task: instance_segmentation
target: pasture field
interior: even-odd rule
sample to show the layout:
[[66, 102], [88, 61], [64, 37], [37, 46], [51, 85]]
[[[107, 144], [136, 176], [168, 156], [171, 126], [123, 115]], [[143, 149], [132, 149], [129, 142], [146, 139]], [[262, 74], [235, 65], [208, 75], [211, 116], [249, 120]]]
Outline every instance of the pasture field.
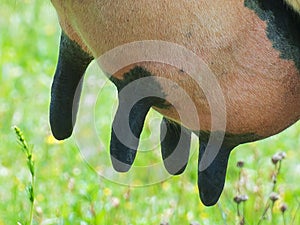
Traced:
[[[24, 153], [18, 143], [13, 127], [17, 126], [22, 130], [27, 141], [33, 152], [35, 174], [33, 224], [80, 224], [131, 225], [168, 224], [172, 225], [183, 224], [203, 225], [216, 224], [286, 224], [295, 225], [300, 224], [300, 126], [299, 122], [278, 135], [259, 142], [242, 145], [235, 149], [230, 159], [225, 189], [217, 205], [213, 207], [206, 207], [199, 201], [197, 186], [197, 172], [198, 144], [195, 140], [192, 146], [194, 150], [186, 170], [182, 175], [169, 178], [154, 184], [137, 187], [122, 185], [97, 174], [92, 167], [83, 157], [74, 137], [62, 142], [55, 141], [50, 132], [48, 117], [51, 83], [57, 59], [60, 30], [54, 9], [49, 1], [35, 0], [2, 0], [0, 6], [0, 150], [0, 225], [29, 224], [30, 210], [30, 202], [28, 198], [28, 188], [31, 179]], [[96, 117], [95, 123], [103, 149], [102, 154], [108, 149], [112, 117], [116, 100], [116, 89], [100, 74], [101, 82], [106, 84], [102, 89], [94, 109]], [[139, 152], [135, 165], [150, 165], [160, 160], [159, 145], [153, 151]], [[153, 139], [157, 141], [158, 115], [153, 112], [143, 133], [143, 140]], [[275, 154], [282, 151], [286, 152], [286, 158], [282, 161], [275, 188], [272, 182], [276, 169], [270, 158]], [[138, 174], [134, 182], [139, 184], [148, 183], [152, 172], [148, 174]], [[238, 193], [248, 195], [248, 200], [237, 205], [233, 199]], [[269, 197], [272, 192], [276, 192], [280, 198], [273, 204]], [[94, 163], [101, 166], [110, 163], [94, 157]], [[147, 141], [141, 143], [141, 149], [151, 148], [151, 143]], [[243, 169], [236, 166], [238, 161], [244, 161]], [[287, 210], [283, 213], [281, 209], [283, 204], [287, 204]], [[96, 72], [91, 68], [86, 76]]]

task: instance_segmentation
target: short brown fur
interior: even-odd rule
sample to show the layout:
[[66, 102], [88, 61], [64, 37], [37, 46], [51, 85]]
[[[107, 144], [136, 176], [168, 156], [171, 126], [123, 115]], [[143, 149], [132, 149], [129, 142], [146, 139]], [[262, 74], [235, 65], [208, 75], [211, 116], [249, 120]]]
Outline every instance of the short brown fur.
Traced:
[[[244, 6], [244, 0], [218, 0], [214, 1], [194, 0], [175, 1], [163, 0], [142, 0], [138, 1], [130, 0], [125, 1], [115, 0], [91, 1], [64, 1], [52, 0], [59, 15], [61, 26], [70, 38], [80, 44], [84, 50], [92, 54], [95, 58], [120, 45], [134, 41], [149, 40], [161, 40], [179, 44], [192, 51], [205, 61], [217, 78], [224, 94], [226, 103], [227, 126], [226, 131], [233, 134], [253, 133], [265, 138], [279, 132], [300, 119], [300, 73], [292, 60], [281, 59], [279, 50], [274, 49], [266, 34], [266, 23], [259, 18], [254, 12]], [[133, 66], [141, 66], [156, 76], [170, 78], [174, 81], [191, 96], [197, 107], [201, 130], [210, 130], [210, 110], [204, 95], [195, 82], [176, 68], [163, 64], [147, 62], [129, 66], [113, 76], [120, 77]], [[174, 108], [167, 109], [156, 109], [166, 116], [178, 121]], [[191, 129], [196, 129], [200, 126], [192, 119], [183, 124]], [[286, 0], [294, 9], [299, 10], [299, 0]], [[168, 98], [176, 98], [175, 101], [184, 102], [185, 100], [176, 95]], [[168, 85], [161, 83], [166, 93], [170, 93]], [[188, 109], [185, 117], [190, 118]]]

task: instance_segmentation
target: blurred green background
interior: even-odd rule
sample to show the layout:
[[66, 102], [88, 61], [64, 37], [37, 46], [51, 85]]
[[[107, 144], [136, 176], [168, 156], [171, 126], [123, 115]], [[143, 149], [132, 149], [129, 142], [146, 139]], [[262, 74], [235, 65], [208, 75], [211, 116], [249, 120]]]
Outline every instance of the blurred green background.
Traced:
[[[20, 0], [16, 1], [1, 0], [0, 8], [0, 130], [0, 224], [24, 224], [28, 221], [30, 205], [26, 188], [30, 180], [30, 175], [26, 165], [26, 159], [17, 142], [12, 126], [17, 125], [23, 130], [27, 140], [33, 147], [36, 170], [36, 184], [34, 218], [34, 224], [168, 224], [239, 224], [241, 218], [237, 214], [237, 205], [233, 200], [239, 189], [249, 197], [242, 209], [246, 224], [258, 224], [268, 202], [269, 195], [272, 191], [272, 175], [275, 167], [271, 162], [272, 155], [280, 151], [285, 151], [288, 155], [283, 162], [276, 189], [281, 198], [274, 204], [273, 213], [269, 210], [261, 224], [285, 224], [300, 224], [299, 208], [300, 204], [300, 122], [280, 134], [262, 141], [240, 146], [231, 155], [224, 193], [215, 207], [204, 207], [199, 200], [196, 183], [197, 171], [197, 151], [191, 158], [187, 169], [183, 175], [168, 179], [158, 184], [137, 188], [117, 184], [97, 175], [82, 157], [73, 137], [63, 142], [56, 142], [51, 134], [48, 122], [50, 87], [57, 59], [60, 30], [54, 9], [49, 1]], [[104, 146], [108, 146], [113, 106], [116, 102], [116, 89], [108, 83], [103, 90], [95, 108], [97, 126], [101, 127], [101, 140]], [[139, 154], [136, 164], [149, 164], [160, 159], [158, 145], [149, 158]], [[156, 134], [155, 122], [151, 126], [151, 116], [142, 137], [146, 139]], [[245, 161], [245, 165], [241, 173], [241, 181], [238, 182], [240, 169], [235, 166], [239, 160]], [[288, 208], [283, 217], [280, 207], [283, 202], [287, 204]], [[140, 176], [140, 182], [144, 181], [149, 175], [145, 174]], [[152, 112], [152, 117], [158, 118], [157, 114]], [[193, 142], [193, 148], [197, 148], [197, 143]], [[142, 144], [142, 148], [147, 148], [148, 144]]]

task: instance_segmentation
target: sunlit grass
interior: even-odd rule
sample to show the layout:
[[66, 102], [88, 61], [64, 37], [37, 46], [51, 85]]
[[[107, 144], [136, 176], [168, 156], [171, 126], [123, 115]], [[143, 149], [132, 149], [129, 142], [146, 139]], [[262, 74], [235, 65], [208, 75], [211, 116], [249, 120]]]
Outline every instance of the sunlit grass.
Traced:
[[[171, 224], [189, 224], [194, 221], [200, 224], [233, 224], [238, 221], [236, 204], [233, 199], [237, 194], [237, 185], [240, 170], [236, 166], [237, 161], [244, 161], [242, 190], [249, 198], [245, 203], [244, 215], [246, 224], [257, 224], [262, 215], [272, 189], [272, 174], [275, 168], [270, 159], [275, 152], [284, 151], [288, 154], [283, 162], [277, 185], [280, 198], [274, 206], [273, 215], [275, 219], [271, 220], [269, 213], [263, 224], [283, 224], [280, 204], [284, 202], [289, 206], [284, 216], [287, 224], [300, 224], [299, 205], [300, 188], [299, 184], [300, 176], [300, 128], [298, 123], [281, 134], [259, 142], [240, 146], [232, 153], [224, 192], [218, 204], [210, 208], [204, 207], [199, 201], [197, 187], [197, 152], [192, 156], [186, 171], [183, 175], [168, 179], [164, 182], [144, 187], [135, 188], [117, 184], [97, 175], [81, 156], [74, 138], [61, 142], [55, 141], [51, 135], [48, 118], [50, 87], [57, 58], [59, 35], [60, 31], [55, 13], [49, 1], [36, 1], [32, 0], [16, 1], [3, 0], [0, 9], [0, 80], [1, 84], [0, 103], [0, 224], [17, 224], [18, 221], [25, 222], [29, 211], [30, 205], [27, 199], [26, 185], [30, 179], [23, 154], [19, 149], [12, 126], [17, 125], [25, 132], [28, 142], [34, 145], [36, 175], [35, 204], [33, 215], [34, 224], [159, 224], [163, 222]], [[95, 123], [102, 145], [107, 149], [109, 142], [113, 105], [116, 101], [114, 87], [108, 83], [99, 96], [95, 109], [96, 118]], [[138, 153], [136, 165], [147, 165], [160, 159], [159, 146], [156, 146], [154, 151]], [[152, 125], [147, 125], [143, 135], [145, 141], [141, 144], [144, 150], [152, 147], [146, 138], [158, 132], [154, 120]], [[139, 178], [144, 181], [149, 174], [145, 174]], [[197, 142], [193, 142], [193, 149], [197, 149]], [[100, 165], [102, 161], [96, 157], [95, 161]], [[91, 67], [88, 75], [94, 72]]]
[[26, 223], [17, 222], [19, 223], [17, 224], [25, 224], [32, 225], [33, 221], [34, 208], [35, 196], [35, 165], [33, 153], [32, 149], [33, 148], [28, 145], [26, 140], [22, 132], [19, 128], [15, 126], [14, 130], [16, 134], [18, 142], [20, 145], [21, 149], [25, 155], [27, 159], [27, 167], [30, 173], [31, 178], [29, 183], [27, 186], [28, 197], [30, 206], [30, 208], [28, 212], [29, 214], [29, 218]]

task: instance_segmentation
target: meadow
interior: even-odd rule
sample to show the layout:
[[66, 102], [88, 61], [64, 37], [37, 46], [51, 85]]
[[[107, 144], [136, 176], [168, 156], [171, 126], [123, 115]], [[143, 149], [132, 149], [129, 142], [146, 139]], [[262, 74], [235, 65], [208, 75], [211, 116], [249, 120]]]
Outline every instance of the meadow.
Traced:
[[[295, 124], [280, 134], [258, 142], [242, 145], [235, 149], [230, 158], [225, 189], [217, 205], [206, 208], [199, 200], [197, 186], [197, 172], [198, 144], [195, 140], [192, 145], [193, 151], [187, 169], [182, 175], [165, 179], [159, 182], [149, 182], [151, 175], [139, 173], [134, 179], [134, 185], [127, 185], [97, 174], [105, 166], [109, 166], [108, 156], [104, 149], [108, 149], [112, 117], [116, 102], [116, 89], [100, 74], [103, 86], [94, 109], [95, 123], [103, 151], [96, 156], [106, 154], [103, 158], [94, 157], [91, 162], [85, 159], [74, 136], [63, 142], [56, 141], [51, 134], [48, 117], [51, 83], [57, 60], [60, 30], [55, 12], [50, 1], [32, 0], [1, 0], [0, 11], [0, 166], [0, 225], [21, 224], [29, 224], [31, 203], [28, 196], [31, 178], [27, 159], [12, 127], [19, 126], [33, 154], [35, 176], [34, 191], [33, 224], [77, 224], [138, 225], [161, 224], [165, 225], [190, 224], [195, 225], [224, 224], [285, 224], [296, 225], [300, 223], [300, 122]], [[157, 140], [157, 134], [159, 115], [152, 111], [142, 137], [141, 149], [154, 149], [152, 150], [139, 152], [135, 165], [148, 165], [160, 161], [159, 146], [153, 146], [150, 140]], [[286, 152], [286, 157], [275, 165], [271, 159], [276, 152]], [[87, 75], [96, 73], [92, 66]], [[240, 197], [247, 194], [247, 198]], [[277, 182], [273, 182], [275, 177]]]

